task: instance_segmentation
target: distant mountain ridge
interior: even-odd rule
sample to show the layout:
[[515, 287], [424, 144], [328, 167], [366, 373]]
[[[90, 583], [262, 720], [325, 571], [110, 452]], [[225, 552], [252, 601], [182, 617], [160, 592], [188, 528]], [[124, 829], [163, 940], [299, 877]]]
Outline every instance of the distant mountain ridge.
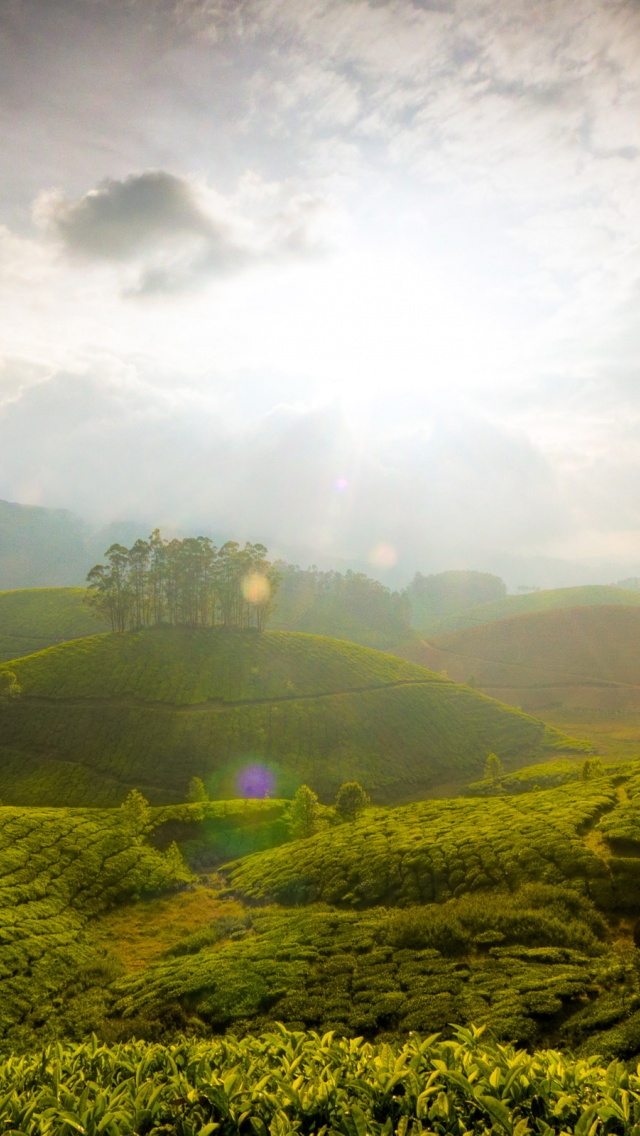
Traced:
[[93, 529], [81, 519], [68, 510], [28, 506], [0, 500], [0, 590], [18, 589], [36, 587], [76, 586], [82, 585], [91, 566], [102, 557], [106, 547], [116, 542], [132, 542], [139, 536], [146, 535], [145, 525], [127, 521], [114, 523], [99, 529]]

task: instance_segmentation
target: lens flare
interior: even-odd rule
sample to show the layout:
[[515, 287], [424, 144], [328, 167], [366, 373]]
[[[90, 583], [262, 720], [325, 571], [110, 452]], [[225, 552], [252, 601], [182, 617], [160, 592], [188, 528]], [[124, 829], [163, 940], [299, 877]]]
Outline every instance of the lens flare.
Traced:
[[269, 581], [266, 576], [257, 573], [253, 573], [244, 577], [242, 581], [242, 592], [246, 601], [252, 604], [257, 605], [266, 603], [269, 599], [271, 593], [271, 589]]
[[272, 771], [263, 765], [257, 763], [244, 767], [237, 776], [238, 797], [262, 799], [272, 796], [275, 785], [275, 779]]
[[394, 566], [397, 561], [397, 553], [394, 547], [387, 543], [381, 543], [372, 548], [369, 555], [369, 560], [372, 565], [382, 568], [389, 568]]
[[335, 489], [341, 493], [345, 491], [348, 487], [348, 482], [346, 478], [342, 477], [337, 479], [335, 485]]

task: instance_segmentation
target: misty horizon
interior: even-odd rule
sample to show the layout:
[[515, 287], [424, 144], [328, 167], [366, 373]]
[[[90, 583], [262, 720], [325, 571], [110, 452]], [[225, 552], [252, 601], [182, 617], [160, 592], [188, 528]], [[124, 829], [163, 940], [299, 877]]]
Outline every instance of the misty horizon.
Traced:
[[385, 579], [407, 580], [416, 572], [475, 567], [509, 576], [510, 585], [610, 581], [640, 573], [635, 301], [640, 271], [640, 88], [635, 61], [640, 44], [640, 15], [631, 0], [510, 5], [392, 0], [229, 2], [142, 0], [129, 3], [17, 0], [0, 13], [3, 193], [0, 238], [0, 289], [5, 317], [0, 350], [0, 499], [71, 510], [96, 527], [129, 518], [176, 530], [256, 534], [289, 558], [360, 566]]

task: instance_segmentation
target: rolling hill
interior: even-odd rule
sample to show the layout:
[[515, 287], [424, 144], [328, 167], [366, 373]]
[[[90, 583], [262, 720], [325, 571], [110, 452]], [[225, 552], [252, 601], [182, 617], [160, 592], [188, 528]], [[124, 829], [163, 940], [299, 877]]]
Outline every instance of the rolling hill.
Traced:
[[107, 625], [84, 603], [85, 589], [65, 587], [61, 588], [29, 588], [0, 592], [0, 663], [38, 651], [67, 640], [83, 637], [107, 630]]
[[514, 616], [470, 630], [454, 632], [433, 641], [410, 647], [408, 653], [416, 662], [439, 671], [444, 670], [456, 681], [473, 680], [485, 693], [531, 711], [560, 706], [614, 712], [640, 711], [640, 606], [604, 605], [551, 610]]
[[488, 752], [494, 751], [510, 766], [562, 749], [578, 751], [585, 746], [535, 720], [411, 663], [353, 644], [305, 634], [168, 628], [77, 639], [10, 662], [24, 693], [0, 706], [0, 796], [5, 802], [26, 804], [109, 805], [118, 803], [132, 786], [140, 787], [154, 804], [182, 801], [191, 776], [203, 776], [212, 796], [288, 796], [304, 781], [327, 800], [345, 780], [358, 779], [378, 801], [398, 800], [451, 780], [474, 779], [481, 773]]
[[428, 635], [433, 636], [442, 636], [458, 630], [466, 630], [517, 615], [536, 613], [565, 608], [608, 605], [640, 606], [640, 591], [603, 585], [586, 585], [582, 586], [557, 589], [541, 590], [521, 595], [508, 595], [502, 598], [457, 612], [446, 618], [433, 620], [428, 627]]
[[[625, 1058], [638, 1051], [640, 994], [629, 929], [638, 912], [640, 775], [635, 762], [587, 781], [513, 797], [423, 802], [398, 808], [370, 808], [354, 822], [332, 824], [313, 837], [284, 845], [288, 804], [282, 801], [234, 801], [151, 809], [144, 832], [132, 832], [126, 810], [0, 808], [0, 1046], [14, 1052], [52, 1037], [83, 1039], [93, 1032], [109, 1041], [140, 1037], [172, 1042], [178, 1034], [243, 1036], [284, 1022], [288, 1028], [396, 1039], [414, 1031], [451, 1033], [451, 1023], [486, 1025], [497, 1039], [554, 1043]], [[194, 877], [168, 838], [177, 838], [188, 862], [203, 840], [213, 842], [216, 861], [224, 840], [229, 841], [220, 876]], [[229, 864], [229, 856], [244, 845], [245, 850], [264, 848]]]

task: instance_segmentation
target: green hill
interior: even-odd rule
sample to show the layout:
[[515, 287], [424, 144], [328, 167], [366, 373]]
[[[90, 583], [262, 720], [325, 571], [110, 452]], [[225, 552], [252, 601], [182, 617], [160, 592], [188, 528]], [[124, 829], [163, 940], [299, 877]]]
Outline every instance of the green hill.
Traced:
[[468, 630], [454, 632], [410, 650], [409, 654], [424, 665], [447, 672], [457, 682], [473, 677], [478, 687], [492, 696], [534, 711], [553, 706], [615, 711], [640, 711], [640, 606], [604, 605], [552, 610], [515, 616]]
[[10, 662], [24, 693], [0, 706], [0, 798], [13, 804], [117, 804], [132, 785], [139, 786], [155, 804], [182, 800], [190, 777], [203, 776], [213, 796], [289, 795], [303, 781], [328, 800], [345, 780], [358, 779], [377, 800], [397, 800], [443, 782], [478, 777], [491, 750], [510, 765], [523, 764], [555, 749], [581, 749], [581, 745], [537, 721], [410, 663], [354, 644], [304, 634], [172, 628], [99, 636], [74, 641]]
[[88, 636], [107, 629], [106, 624], [84, 603], [85, 589], [65, 587], [61, 588], [31, 588], [0, 592], [0, 663], [35, 652], [68, 640]]
[[[235, 801], [151, 809], [144, 829], [133, 827], [127, 810], [0, 809], [0, 1049], [16, 1053], [57, 1037], [81, 1041], [92, 1033], [110, 1042], [137, 1038], [170, 1042], [184, 1033], [204, 1039], [223, 1032], [242, 1037], [284, 1023], [288, 1028], [396, 1040], [416, 1031], [453, 1033], [451, 1023], [487, 1025], [494, 1038], [536, 1045], [545, 1042], [626, 1059], [640, 1052], [640, 983], [629, 929], [637, 916], [640, 873], [640, 773], [636, 762], [591, 780], [518, 796], [478, 800], [434, 801], [394, 809], [370, 808], [357, 821], [333, 825], [313, 837], [275, 848], [286, 838], [286, 801]], [[193, 863], [208, 842], [216, 861], [250, 849], [267, 848], [221, 867], [230, 887], [221, 890], [218, 876], [192, 877], [172, 839]]]
[[444, 619], [435, 619], [427, 629], [429, 635], [445, 635], [456, 630], [465, 630], [516, 615], [583, 606], [616, 605], [640, 606], [640, 591], [602, 585], [586, 585], [576, 587], [538, 591], [521, 595], [509, 595], [497, 600], [459, 611]]
[[[591, 898], [608, 907], [628, 903], [637, 907], [637, 897], [616, 889], [609, 864], [607, 870], [600, 856], [584, 842], [583, 833], [593, 828], [601, 816], [614, 810], [617, 800], [613, 781], [603, 777], [584, 783], [571, 783], [546, 791], [487, 799], [432, 800], [392, 809], [371, 809], [356, 823], [343, 825], [302, 842], [294, 859], [286, 849], [277, 849], [243, 860], [227, 869], [233, 891], [252, 902], [307, 903], [321, 902], [352, 906], [438, 903], [492, 887], [515, 889], [525, 883], [540, 882], [556, 885], [581, 880]], [[640, 776], [636, 775], [629, 783], [634, 794], [640, 790]], [[640, 880], [640, 861], [635, 862], [634, 875]], [[624, 875], [627, 866], [616, 865]]]

